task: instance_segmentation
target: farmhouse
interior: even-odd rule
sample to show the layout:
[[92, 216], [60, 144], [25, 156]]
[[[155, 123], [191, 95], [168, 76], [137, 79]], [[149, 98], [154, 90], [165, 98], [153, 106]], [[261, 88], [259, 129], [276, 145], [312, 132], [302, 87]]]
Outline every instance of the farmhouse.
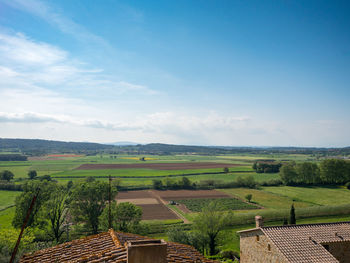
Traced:
[[37, 251], [31, 254], [24, 255], [19, 261], [23, 263], [34, 262], [77, 262], [81, 263], [89, 262], [93, 263], [102, 262], [129, 263], [162, 263], [169, 262], [173, 263], [177, 262], [190, 263], [198, 262], [209, 263], [214, 263], [215, 261], [207, 259], [191, 246], [170, 242], [166, 242], [163, 240], [157, 240], [133, 234], [116, 232], [111, 229], [109, 231], [58, 245], [54, 247]]
[[264, 227], [262, 217], [256, 215], [256, 228], [248, 230], [239, 231], [240, 237], [240, 243], [241, 263], [260, 262], [278, 262], [282, 263], [293, 262], [321, 262], [325, 263], [346, 262], [350, 262], [350, 222], [310, 224], [281, 226]]

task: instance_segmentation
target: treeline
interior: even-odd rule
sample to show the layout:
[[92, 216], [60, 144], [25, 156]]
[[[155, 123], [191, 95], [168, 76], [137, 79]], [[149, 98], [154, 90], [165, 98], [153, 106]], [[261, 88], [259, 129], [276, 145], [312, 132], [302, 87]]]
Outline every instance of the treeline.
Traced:
[[280, 167], [283, 165], [280, 163], [264, 161], [257, 161], [256, 163], [255, 161], [252, 167], [256, 172], [257, 173], [277, 173], [280, 171]]
[[152, 180], [152, 188], [158, 190], [169, 190], [188, 189], [205, 190], [209, 189], [222, 188], [222, 189], [227, 188], [236, 188], [240, 187], [251, 188], [256, 188], [260, 186], [277, 186], [282, 184], [282, 181], [278, 179], [274, 179], [266, 181], [260, 182], [256, 181], [253, 176], [238, 176], [235, 180], [226, 182], [225, 181], [210, 179], [206, 180], [202, 180], [198, 182], [192, 182], [188, 177], [183, 177], [177, 180], [172, 178], [165, 178], [164, 180], [156, 179]]
[[0, 154], [0, 161], [27, 161], [27, 156], [19, 154]]
[[339, 159], [326, 159], [321, 161], [319, 165], [315, 163], [309, 162], [297, 163], [287, 163], [282, 165], [280, 172], [281, 179], [285, 185], [304, 185], [327, 184], [342, 184], [350, 182], [350, 161], [343, 160]]

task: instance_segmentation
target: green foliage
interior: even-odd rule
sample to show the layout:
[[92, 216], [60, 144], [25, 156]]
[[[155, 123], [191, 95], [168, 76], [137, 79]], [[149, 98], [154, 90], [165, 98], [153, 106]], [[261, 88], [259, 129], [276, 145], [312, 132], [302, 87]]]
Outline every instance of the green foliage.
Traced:
[[251, 202], [252, 196], [252, 194], [247, 194], [245, 197], [248, 202]]
[[66, 219], [68, 211], [69, 200], [68, 195], [69, 194], [68, 189], [60, 185], [56, 185], [50, 194], [50, 198], [44, 203], [42, 211], [38, 215], [49, 220], [49, 230], [48, 234], [58, 243], [59, 243], [61, 237], [65, 230], [64, 227], [64, 223], [67, 223]]
[[296, 224], [296, 220], [295, 211], [294, 204], [292, 204], [290, 212], [290, 216], [289, 223], [292, 225]]
[[289, 164], [285, 164], [281, 167], [280, 174], [281, 179], [285, 185], [290, 185], [294, 183], [296, 183], [297, 179], [297, 173], [295, 169], [295, 165], [291, 164], [293, 163], [287, 163]]
[[[12, 229], [0, 229], [0, 262], [9, 262], [11, 257], [11, 254], [14, 248], [20, 232], [20, 230]], [[29, 249], [34, 240], [34, 235], [32, 230], [27, 228], [24, 232], [22, 236], [21, 242], [17, 253], [17, 260], [23, 252]]]
[[[82, 223], [87, 225], [90, 229], [93, 234], [95, 234], [98, 232], [99, 222], [99, 218], [103, 211], [109, 198], [109, 184], [104, 182], [98, 181], [88, 182], [84, 181], [74, 186], [71, 197], [71, 212], [73, 216], [74, 221], [78, 223]], [[111, 190], [111, 199], [113, 200], [117, 194], [117, 190], [113, 187]]]
[[223, 169], [224, 173], [228, 173], [229, 172], [229, 168], [228, 167], [224, 167]]
[[175, 226], [167, 230], [169, 231], [167, 233], [167, 234], [169, 241], [175, 242], [183, 244], [190, 245], [194, 247], [203, 254], [207, 244], [207, 237], [197, 231], [186, 231], [180, 226]]
[[[110, 207], [112, 228], [118, 230], [125, 232], [136, 232], [140, 233], [141, 231], [145, 231], [143, 228], [138, 226], [141, 220], [142, 214], [142, 209], [134, 204], [128, 202], [124, 202], [117, 205], [116, 202], [112, 202]], [[107, 230], [109, 226], [109, 206], [107, 205], [103, 211], [100, 217], [100, 222], [102, 230]]]
[[220, 209], [229, 210], [237, 210], [250, 209], [254, 209], [258, 208], [255, 205], [246, 203], [234, 198], [214, 198], [216, 199], [210, 198], [197, 198], [193, 199], [186, 199], [176, 200], [176, 202], [184, 204], [187, 208], [193, 212], [199, 212], [209, 204], [207, 203], [214, 202], [222, 208]]
[[153, 189], [155, 189], [159, 190], [163, 189], [163, 184], [161, 180], [157, 179], [153, 179], [152, 181]]
[[255, 161], [252, 167], [257, 173], [278, 173], [282, 164], [280, 163], [271, 162], [261, 161], [257, 161], [256, 163]]
[[320, 167], [321, 172], [320, 176], [322, 181], [326, 183], [334, 183], [338, 184], [340, 183], [344, 183], [350, 180], [350, 162], [348, 161], [337, 159], [326, 159], [321, 162]]
[[227, 211], [225, 212], [221, 209], [220, 205], [214, 202], [210, 202], [195, 218], [193, 222], [193, 230], [197, 232], [201, 235], [205, 237], [206, 244], [209, 248], [209, 254], [212, 255], [216, 254], [217, 238], [219, 233], [226, 227], [231, 223], [233, 215], [231, 211]]
[[13, 219], [12, 224], [15, 228], [20, 228], [24, 221], [31, 203], [34, 196], [37, 195], [37, 197], [31, 213], [27, 223], [27, 227], [38, 225], [43, 222], [37, 216], [37, 214], [43, 205], [50, 197], [50, 195], [54, 188], [54, 183], [46, 181], [29, 181], [23, 185], [23, 192], [18, 196], [17, 196], [15, 201], [16, 209], [15, 215]]
[[36, 178], [37, 176], [37, 172], [35, 170], [31, 170], [28, 172], [28, 176], [30, 180], [32, 180]]
[[343, 184], [350, 180], [350, 162], [348, 161], [337, 159], [326, 159], [321, 162], [319, 167], [316, 163], [307, 162], [297, 163], [299, 164], [292, 163], [284, 164], [281, 169], [280, 175], [283, 182], [287, 185], [301, 185], [306, 184], [310, 185], [323, 183], [324, 184]]
[[3, 170], [5, 171], [1, 171], [0, 174], [0, 180], [9, 181], [13, 179], [14, 178], [14, 174], [11, 171], [7, 170]]

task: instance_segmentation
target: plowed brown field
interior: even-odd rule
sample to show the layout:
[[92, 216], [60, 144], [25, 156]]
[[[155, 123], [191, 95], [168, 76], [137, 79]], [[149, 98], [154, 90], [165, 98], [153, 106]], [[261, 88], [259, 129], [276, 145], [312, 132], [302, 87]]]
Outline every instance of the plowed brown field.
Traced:
[[197, 169], [204, 169], [219, 168], [239, 166], [238, 164], [219, 163], [209, 162], [190, 162], [186, 163], [147, 163], [125, 164], [83, 164], [75, 169], [82, 170], [88, 170], [111, 169], [144, 169], [165, 170], [174, 170]]
[[140, 206], [143, 212], [142, 220], [156, 220], [175, 219], [179, 219], [179, 217], [167, 207], [162, 203], [159, 197], [152, 195], [149, 191], [145, 190], [143, 191], [131, 191], [119, 192], [116, 199], [120, 202], [125, 202], [127, 201], [133, 203], [138, 206]]

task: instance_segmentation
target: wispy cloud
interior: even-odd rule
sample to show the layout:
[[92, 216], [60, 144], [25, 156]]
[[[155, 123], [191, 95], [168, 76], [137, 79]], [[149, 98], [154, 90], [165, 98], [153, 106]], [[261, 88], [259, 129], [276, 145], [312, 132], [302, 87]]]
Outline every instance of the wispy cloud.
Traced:
[[62, 32], [68, 34], [81, 41], [91, 41], [95, 42], [100, 45], [110, 48], [109, 43], [99, 36], [90, 32], [84, 27], [76, 23], [71, 19], [66, 16], [56, 7], [52, 6], [46, 2], [41, 1], [37, 0], [3, 0], [6, 4], [12, 7], [31, 14], [44, 20], [48, 23], [57, 28]]
[[68, 52], [58, 47], [42, 42], [38, 42], [33, 40], [21, 33], [14, 33], [12, 34], [0, 32], [0, 77], [0, 89], [10, 86], [14, 88], [27, 88], [31, 86], [36, 86], [48, 88], [55, 88], [56, 90], [65, 89], [71, 91], [82, 91], [91, 92], [95, 95], [99, 90], [103, 91], [107, 95], [130, 93], [154, 94], [156, 92], [144, 85], [135, 84], [123, 80], [119, 80], [115, 77], [104, 74], [102, 69], [90, 67], [85, 63], [71, 57]]

